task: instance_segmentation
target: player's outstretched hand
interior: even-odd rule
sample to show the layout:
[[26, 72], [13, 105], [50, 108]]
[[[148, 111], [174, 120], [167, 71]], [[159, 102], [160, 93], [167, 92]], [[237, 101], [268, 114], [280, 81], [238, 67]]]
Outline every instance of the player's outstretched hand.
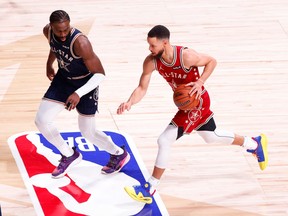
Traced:
[[125, 110], [129, 111], [131, 108], [131, 103], [127, 102], [124, 102], [120, 104], [117, 110], [117, 114], [122, 114]]

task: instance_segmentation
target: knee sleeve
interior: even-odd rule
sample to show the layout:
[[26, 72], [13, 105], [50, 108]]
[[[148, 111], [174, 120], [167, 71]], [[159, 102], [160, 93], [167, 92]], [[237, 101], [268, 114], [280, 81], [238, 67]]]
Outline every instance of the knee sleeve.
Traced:
[[65, 109], [65, 107], [61, 104], [45, 100], [42, 100], [35, 118], [35, 123], [38, 129], [47, 140], [57, 148], [60, 152], [62, 154], [66, 156], [69, 156], [73, 154], [73, 151], [67, 144], [63, 139], [58, 130], [53, 123], [55, 118], [61, 111]]
[[51, 124], [59, 113], [63, 110], [65, 109], [64, 105], [46, 100], [42, 100], [39, 107], [38, 111], [35, 118], [35, 123], [37, 127], [40, 127], [44, 125]]
[[49, 142], [50, 142], [56, 134], [57, 137], [57, 133], [59, 133], [53, 123], [53, 122], [55, 118], [58, 114], [60, 112], [64, 109], [64, 106], [60, 104], [55, 103], [50, 101], [42, 100], [35, 118], [35, 123], [40, 132], [42, 133]]
[[168, 125], [166, 129], [164, 131], [159, 137], [157, 141], [158, 145], [158, 152], [155, 164], [156, 167], [164, 169], [167, 167], [169, 160], [171, 145], [176, 141], [178, 134], [178, 127], [177, 127], [173, 125]]
[[198, 134], [203, 138], [206, 143], [211, 144], [215, 143], [220, 144], [232, 144], [234, 140], [235, 136], [235, 134], [229, 131], [219, 130], [215, 129], [217, 130], [211, 131], [197, 131]]

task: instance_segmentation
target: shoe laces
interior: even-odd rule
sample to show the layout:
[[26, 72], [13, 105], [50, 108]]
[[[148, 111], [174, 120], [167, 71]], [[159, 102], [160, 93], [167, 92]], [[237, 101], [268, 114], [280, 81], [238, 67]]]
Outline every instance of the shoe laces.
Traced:
[[[251, 152], [254, 157], [258, 160], [260, 159], [260, 158], [257, 153], [257, 149], [259, 145], [257, 142], [257, 146], [255, 150], [253, 151], [255, 152]], [[253, 139], [256, 141], [254, 138]]]
[[135, 188], [134, 189], [138, 190], [139, 192], [144, 191], [146, 192], [152, 197], [156, 191], [155, 189], [151, 194], [150, 192], [150, 188], [147, 188], [143, 185], [137, 185], [133, 187]]
[[110, 155], [110, 158], [108, 164], [105, 166], [112, 168], [114, 168], [118, 163], [118, 157], [120, 156], [114, 155]]
[[258, 160], [260, 160], [260, 157], [257, 155], [256, 150], [253, 154], [252, 152], [252, 156], [256, 158]]
[[[61, 159], [58, 161], [60, 162], [57, 168], [60, 169], [62, 169], [64, 167], [63, 164], [66, 163], [69, 157], [64, 156], [64, 155], [61, 154]], [[72, 157], [73, 156], [76, 150], [76, 147], [72, 147], [72, 148], [74, 152], [72, 156], [69, 156]]]
[[61, 154], [62, 157], [61, 158], [59, 161], [60, 162], [57, 168], [60, 169], [64, 168], [63, 167], [63, 163], [66, 163], [67, 161], [67, 157]]

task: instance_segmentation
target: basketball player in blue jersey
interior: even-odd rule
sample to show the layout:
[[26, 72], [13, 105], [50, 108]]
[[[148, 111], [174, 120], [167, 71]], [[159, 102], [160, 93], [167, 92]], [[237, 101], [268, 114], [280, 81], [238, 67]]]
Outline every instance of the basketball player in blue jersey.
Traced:
[[[82, 158], [81, 153], [74, 148], [70, 148], [61, 136], [59, 132], [53, 123], [57, 115], [66, 108], [69, 111], [75, 109], [79, 112], [78, 119], [78, 124], [82, 136], [102, 150], [104, 150], [110, 154], [110, 160], [102, 169], [102, 174], [109, 174], [119, 172], [125, 164], [129, 161], [130, 157], [129, 153], [125, 150], [124, 146], [120, 147], [113, 143], [112, 139], [103, 132], [96, 129], [95, 122], [95, 115], [98, 105], [98, 89], [105, 76], [104, 70], [100, 60], [94, 52], [91, 44], [87, 37], [83, 35], [80, 31], [70, 26], [70, 17], [64, 10], [56, 10], [50, 16], [50, 23], [44, 27], [43, 32], [50, 45], [50, 51], [48, 57], [46, 68], [46, 74], [51, 83], [40, 104], [35, 120], [36, 125], [45, 138], [59, 150], [62, 157], [59, 164], [52, 173], [52, 178], [58, 178], [63, 177], [72, 166], [80, 162]], [[57, 74], [54, 70], [53, 63], [56, 59], [58, 63], [58, 69]]]
[[[199, 105], [191, 110], [178, 110], [171, 122], [158, 138], [158, 152], [153, 172], [149, 180], [141, 185], [125, 187], [126, 192], [135, 200], [147, 203], [151, 203], [154, 192], [168, 164], [172, 144], [178, 139], [184, 135], [195, 131], [208, 143], [230, 144], [242, 146], [249, 152], [253, 154], [257, 157], [260, 169], [265, 170], [268, 161], [267, 144], [267, 137], [263, 134], [257, 137], [249, 137], [238, 135], [232, 132], [218, 129], [213, 118], [213, 113], [210, 109], [210, 98], [208, 93], [204, 86], [205, 81], [209, 78], [217, 64], [214, 58], [206, 54], [199, 53], [192, 49], [181, 46], [175, 46], [170, 44], [170, 32], [165, 26], [157, 25], [150, 30], [148, 34], [147, 40], [151, 54], [146, 57], [143, 64], [143, 72], [140, 79], [139, 84], [126, 102], [120, 104], [117, 111], [118, 114], [122, 114], [126, 110], [130, 110], [131, 106], [139, 102], [145, 96], [153, 72], [156, 71], [165, 79], [174, 91], [179, 85], [184, 84], [191, 87], [190, 95], [196, 93], [196, 97], [200, 99]], [[198, 67], [205, 67], [200, 75]]]

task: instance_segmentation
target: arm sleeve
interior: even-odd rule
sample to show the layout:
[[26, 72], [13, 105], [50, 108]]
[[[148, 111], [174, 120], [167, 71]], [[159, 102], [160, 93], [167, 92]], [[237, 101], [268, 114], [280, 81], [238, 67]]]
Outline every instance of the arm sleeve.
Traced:
[[104, 80], [105, 76], [104, 74], [99, 73], [95, 73], [87, 82], [86, 84], [85, 84], [81, 87], [76, 90], [75, 93], [77, 93], [80, 98], [84, 95], [88, 93], [94, 89]]

